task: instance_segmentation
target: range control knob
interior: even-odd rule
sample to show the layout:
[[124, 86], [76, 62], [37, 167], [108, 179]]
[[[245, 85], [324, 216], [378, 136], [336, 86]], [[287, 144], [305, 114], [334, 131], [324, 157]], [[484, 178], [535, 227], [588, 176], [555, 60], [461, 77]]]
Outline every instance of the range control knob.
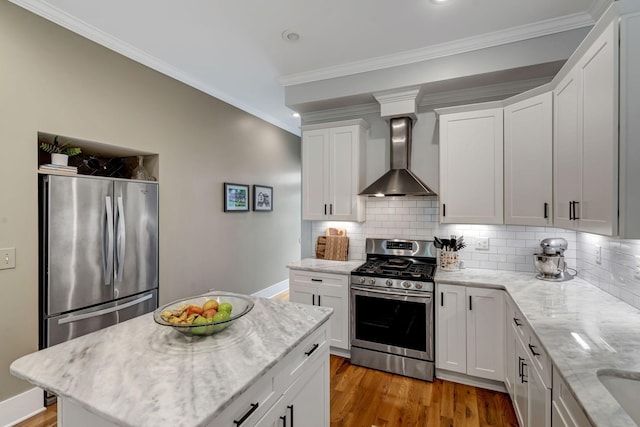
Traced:
[[365, 277], [360, 277], [359, 280], [360, 283], [364, 284], [366, 280]]
[[370, 278], [369, 282], [372, 286], [373, 285], [376, 283], [376, 279], [374, 278]]
[[393, 281], [391, 279], [387, 279], [385, 283], [387, 285], [385, 286], [391, 287], [393, 285]]
[[418, 283], [414, 283], [416, 284], [414, 285], [416, 289], [421, 289], [423, 288], [423, 284], [419, 282], [416, 282]]
[[405, 281], [403, 281], [402, 284], [403, 287], [406, 288], [410, 288], [411, 286], [411, 282]]

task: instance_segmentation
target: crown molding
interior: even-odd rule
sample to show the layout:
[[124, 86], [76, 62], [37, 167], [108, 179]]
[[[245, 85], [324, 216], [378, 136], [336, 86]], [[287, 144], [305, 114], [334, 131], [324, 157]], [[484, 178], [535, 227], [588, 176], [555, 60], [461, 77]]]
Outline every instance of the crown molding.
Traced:
[[[307, 83], [399, 66], [411, 64], [434, 59], [497, 46], [594, 25], [595, 21], [590, 13], [577, 13], [569, 15], [512, 28], [502, 31], [494, 32], [404, 52], [325, 68], [280, 77], [279, 81], [284, 86], [289, 86]], [[595, 0], [601, 2], [607, 0]]]
[[301, 114], [302, 120], [306, 124], [344, 119], [350, 117], [360, 117], [372, 114], [380, 115], [380, 105], [377, 103], [371, 103], [369, 104], [363, 104], [352, 106], [323, 110]]
[[588, 10], [588, 12], [595, 21], [599, 20], [606, 11], [612, 4], [614, 0], [594, 0], [591, 6]]
[[183, 72], [177, 68], [125, 42], [102, 31], [43, 1], [33, 0], [8, 0], [11, 2], [41, 17], [128, 58], [218, 99], [295, 135], [300, 135], [300, 128], [284, 122], [235, 98], [219, 88], [208, 85]]

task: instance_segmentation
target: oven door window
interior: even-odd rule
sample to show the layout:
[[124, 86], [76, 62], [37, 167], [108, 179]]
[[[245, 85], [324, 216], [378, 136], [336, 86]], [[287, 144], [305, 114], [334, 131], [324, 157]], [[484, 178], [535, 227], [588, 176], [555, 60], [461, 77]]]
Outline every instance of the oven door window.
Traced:
[[427, 303], [402, 300], [402, 297], [392, 298], [385, 298], [355, 294], [355, 338], [358, 340], [372, 342], [384, 345], [423, 352], [427, 351]]

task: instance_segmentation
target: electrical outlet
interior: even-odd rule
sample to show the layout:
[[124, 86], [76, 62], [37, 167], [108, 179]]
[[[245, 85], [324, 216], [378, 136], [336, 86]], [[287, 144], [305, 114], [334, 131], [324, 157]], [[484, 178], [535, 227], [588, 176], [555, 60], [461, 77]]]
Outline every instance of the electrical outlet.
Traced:
[[602, 259], [601, 246], [599, 245], [595, 245], [595, 261], [597, 264], [601, 264], [602, 263]]
[[4, 249], [0, 249], [0, 270], [5, 269], [10, 269], [15, 268], [15, 248], [6, 248]]
[[475, 249], [478, 250], [489, 250], [489, 238], [487, 237], [476, 237], [475, 240]]

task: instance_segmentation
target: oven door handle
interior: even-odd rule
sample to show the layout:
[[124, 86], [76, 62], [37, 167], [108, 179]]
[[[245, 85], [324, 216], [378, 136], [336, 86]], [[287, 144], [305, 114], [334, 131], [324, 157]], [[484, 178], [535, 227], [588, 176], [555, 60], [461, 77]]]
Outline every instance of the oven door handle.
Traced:
[[421, 291], [416, 292], [406, 291], [397, 292], [374, 289], [356, 286], [352, 285], [351, 288], [352, 290], [370, 293], [374, 293], [392, 296], [417, 296], [421, 297], [425, 299], [432, 299], [432, 292], [419, 292]]

